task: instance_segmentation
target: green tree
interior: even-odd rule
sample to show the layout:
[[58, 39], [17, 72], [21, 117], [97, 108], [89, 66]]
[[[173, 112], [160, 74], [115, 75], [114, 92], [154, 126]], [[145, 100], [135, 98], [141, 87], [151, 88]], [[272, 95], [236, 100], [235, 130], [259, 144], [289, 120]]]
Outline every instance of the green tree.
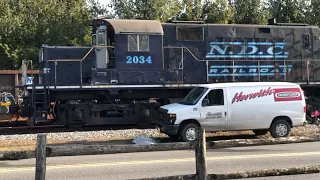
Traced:
[[64, 1], [58, 0], [43, 1], [37, 0], [0, 0], [0, 40], [1, 38], [0, 50], [3, 54], [2, 59], [8, 62], [2, 63], [2, 69], [19, 69], [23, 59], [29, 60], [33, 60], [33, 64], [37, 65], [38, 53], [42, 44], [55, 45], [81, 46], [82, 45], [90, 45], [90, 25], [91, 21], [96, 15], [106, 13], [106, 11], [98, 6], [95, 0], [91, 0], [91, 6], [88, 6], [86, 0], [68, 0]]
[[206, 22], [211, 23], [215, 23], [224, 24], [231, 23], [234, 15], [234, 10], [232, 6], [230, 5], [229, 4], [227, 0], [221, 0], [211, 1], [207, 0], [204, 2], [203, 11], [203, 17]]
[[181, 3], [177, 0], [112, 0], [110, 6], [113, 10], [114, 11], [114, 15], [116, 18], [125, 19], [146, 19], [161, 20], [159, 21], [164, 22], [170, 19], [175, 19], [176, 16], [179, 12], [181, 8]]
[[201, 4], [201, 0], [182, 0], [182, 8], [180, 14], [178, 15], [178, 19], [181, 20], [203, 20], [203, 5]]
[[240, 24], [263, 24], [267, 23], [268, 12], [264, 7], [264, 1], [262, 0], [234, 0], [232, 4], [235, 12], [234, 15], [234, 22]]
[[307, 22], [310, 24], [316, 25], [320, 25], [320, 1], [318, 0], [311, 0], [307, 13]]
[[307, 15], [310, 9], [310, 1], [306, 0], [269, 0], [269, 9], [271, 17], [277, 18], [277, 22], [283, 22], [302, 23], [306, 23], [307, 21]]

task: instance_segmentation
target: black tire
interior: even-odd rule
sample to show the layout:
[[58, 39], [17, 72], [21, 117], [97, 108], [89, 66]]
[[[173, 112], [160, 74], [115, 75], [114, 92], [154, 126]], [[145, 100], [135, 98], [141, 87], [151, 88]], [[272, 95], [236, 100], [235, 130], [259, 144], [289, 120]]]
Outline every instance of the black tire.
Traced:
[[195, 140], [196, 138], [196, 133], [197, 135], [196, 131], [199, 126], [197, 124], [193, 123], [186, 123], [188, 124], [184, 124], [181, 128], [180, 132], [179, 133], [181, 140], [185, 142], [190, 142]]
[[[283, 137], [287, 137], [289, 134], [291, 130], [290, 124], [287, 121], [283, 120], [277, 120], [271, 125], [270, 132], [271, 136], [274, 138]], [[281, 132], [282, 131], [284, 132]]]
[[258, 136], [261, 136], [267, 134], [268, 130], [260, 129], [256, 130], [253, 130], [254, 134]]

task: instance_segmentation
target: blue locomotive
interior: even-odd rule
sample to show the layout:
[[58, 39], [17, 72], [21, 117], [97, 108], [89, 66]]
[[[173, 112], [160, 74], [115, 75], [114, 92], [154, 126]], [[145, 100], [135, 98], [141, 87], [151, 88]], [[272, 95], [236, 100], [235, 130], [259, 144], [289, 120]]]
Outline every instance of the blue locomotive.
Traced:
[[271, 20], [268, 25], [220, 24], [206, 24], [202, 22], [193, 22], [173, 21], [164, 23], [154, 20], [140, 20], [108, 19], [100, 18], [92, 21], [92, 47], [42, 46], [39, 55], [39, 83], [23, 86], [25, 93], [23, 101], [19, 108], [21, 116], [29, 117], [29, 125], [45, 124], [49, 123], [48, 117], [52, 117], [55, 123], [73, 127], [89, 125], [149, 124], [154, 122], [159, 106], [166, 104], [180, 101], [196, 84], [253, 81], [286, 81], [299, 83], [304, 90], [306, 95], [317, 95], [320, 76], [320, 31], [319, 27], [300, 24], [277, 23]]

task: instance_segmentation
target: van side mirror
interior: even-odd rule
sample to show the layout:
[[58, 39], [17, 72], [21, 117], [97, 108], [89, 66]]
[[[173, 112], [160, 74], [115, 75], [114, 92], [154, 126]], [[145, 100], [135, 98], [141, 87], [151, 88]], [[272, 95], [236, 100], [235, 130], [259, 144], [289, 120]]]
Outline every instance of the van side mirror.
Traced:
[[204, 99], [202, 102], [202, 106], [204, 107], [209, 105], [209, 100], [208, 99]]

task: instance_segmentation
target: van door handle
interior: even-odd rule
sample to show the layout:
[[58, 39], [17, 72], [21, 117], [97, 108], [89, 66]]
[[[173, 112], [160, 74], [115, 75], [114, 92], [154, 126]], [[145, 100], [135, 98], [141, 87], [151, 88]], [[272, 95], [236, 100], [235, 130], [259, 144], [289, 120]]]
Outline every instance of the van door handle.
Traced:
[[225, 116], [227, 116], [227, 112], [225, 112]]

